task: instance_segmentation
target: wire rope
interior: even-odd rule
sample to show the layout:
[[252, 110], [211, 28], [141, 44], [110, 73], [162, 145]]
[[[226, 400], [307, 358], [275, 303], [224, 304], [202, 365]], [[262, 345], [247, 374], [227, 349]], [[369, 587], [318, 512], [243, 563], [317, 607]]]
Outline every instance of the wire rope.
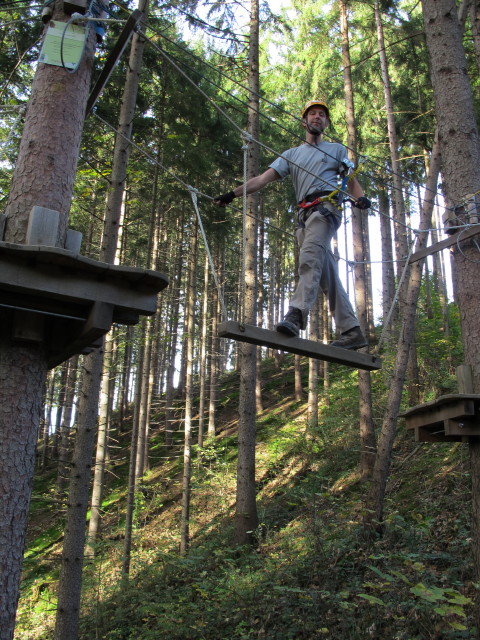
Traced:
[[197, 195], [197, 190], [190, 186], [189, 189], [195, 211], [202, 236], [210, 267], [217, 290], [221, 306], [223, 319], [226, 320], [228, 319], [226, 307], [222, 290], [218, 278], [212, 256], [209, 247], [209, 245], [198, 206]]
[[[144, 22], [142, 23], [155, 33], [181, 49], [185, 52], [199, 60], [204, 64], [210, 67], [222, 75], [226, 78], [235, 83], [240, 87], [246, 90], [246, 87], [234, 79], [224, 73], [220, 71], [198, 56], [197, 56], [187, 48], [181, 46], [177, 43], [164, 35], [161, 32], [155, 31], [148, 23]], [[376, 212], [389, 218], [393, 223], [398, 225], [403, 226], [407, 229], [414, 231], [414, 229], [408, 225], [406, 225], [392, 216], [389, 216], [382, 212], [378, 211], [372, 207], [371, 209]], [[259, 98], [268, 103], [275, 108], [279, 110], [293, 118], [299, 120], [299, 118], [290, 113], [278, 105], [268, 100], [262, 96], [258, 96]], [[275, 124], [291, 135], [300, 138], [297, 134], [289, 130], [281, 124], [275, 122], [270, 118], [258, 110], [259, 114], [263, 117], [266, 118]], [[371, 158], [366, 158], [366, 162], [372, 164], [383, 171], [387, 170], [390, 174], [395, 175], [395, 173], [392, 169], [378, 165], [371, 160]], [[64, 32], [62, 35], [61, 57], [63, 65], [63, 42], [65, 34], [66, 29], [68, 25], [68, 22]], [[198, 19], [199, 22], [206, 25], [210, 28], [214, 29], [218, 29], [202, 20]], [[222, 87], [220, 87], [204, 76], [202, 76], [206, 81], [210, 82], [219, 88], [227, 93]], [[130, 11], [123, 6], [118, 2], [114, 3], [124, 11]], [[326, 137], [336, 142], [340, 142], [332, 136], [325, 134], [325, 138]], [[369, 177], [373, 179], [378, 182], [379, 176], [374, 176], [369, 174]], [[74, 73], [78, 67], [70, 71], [64, 64], [64, 68], [70, 73]], [[409, 183], [418, 187], [419, 185], [413, 181], [408, 180]], [[388, 46], [392, 46], [404, 40], [403, 38], [397, 42], [392, 43]], [[235, 96], [231, 96], [240, 101], [243, 105], [247, 104]], [[189, 14], [185, 14], [190, 18], [195, 19], [195, 17]], [[393, 185], [392, 185], [388, 185], [393, 189], [399, 188]], [[444, 230], [441, 228], [436, 229], [439, 231]], [[81, 16], [85, 19], [87, 16]], [[151, 41], [147, 36], [147, 40]], [[266, 147], [270, 151], [274, 151]], [[434, 192], [432, 193], [436, 194], [439, 192]], [[447, 206], [444, 208], [448, 210]], [[257, 143], [260, 141], [256, 141]], [[222, 31], [221, 29], [218, 30]]]
[[389, 327], [394, 308], [398, 299], [400, 290], [403, 284], [409, 265], [409, 261], [415, 247], [415, 243], [413, 241], [410, 246], [408, 255], [405, 261], [404, 267], [401, 274], [389, 311], [383, 325], [382, 333], [375, 351], [378, 353], [383, 345], [383, 343], [385, 340], [388, 328]]
[[[149, 27], [155, 33], [188, 54], [212, 69], [244, 90], [249, 90], [245, 86], [229, 76], [184, 47], [172, 40], [162, 33], [155, 32], [155, 30]], [[292, 118], [301, 121], [301, 119], [269, 100], [258, 94], [254, 94], [260, 99]], [[369, 157], [365, 160], [381, 171], [387, 171], [390, 175], [404, 178], [404, 175], [400, 176], [392, 169], [379, 164]], [[259, 110], [256, 110], [262, 117], [268, 120], [294, 137], [304, 141], [297, 133], [293, 132], [279, 123], [274, 121]], [[238, 101], [245, 106], [248, 104], [218, 85], [204, 75], [199, 74], [203, 79], [212, 84]], [[383, 180], [377, 175], [368, 175], [377, 182], [381, 182], [393, 190], [398, 190], [399, 188], [392, 184]], [[336, 138], [325, 132], [324, 136], [342, 145], [349, 149], [349, 148]], [[411, 180], [407, 180], [408, 183], [416, 187], [421, 185]], [[429, 189], [434, 195], [438, 195], [438, 192]], [[390, 218], [396, 223], [402, 224], [395, 219]], [[448, 206], [444, 208], [448, 211]], [[417, 196], [413, 195], [414, 199]]]
[[[189, 77], [187, 73], [180, 68], [179, 64], [184, 64], [181, 62], [177, 63], [174, 58], [155, 43], [147, 36], [147, 39], [153, 47], [183, 75], [223, 116], [227, 118], [234, 127], [241, 131], [241, 129], [210, 97]], [[416, 232], [416, 229], [398, 219], [372, 207], [371, 210], [391, 220], [394, 224], [402, 227], [412, 232]], [[258, 144], [270, 152], [275, 154], [280, 157], [284, 157], [267, 145], [258, 140], [253, 140]], [[198, 74], [205, 80], [223, 91], [227, 93], [224, 89], [203, 75]], [[290, 131], [285, 127], [278, 123], [274, 123], [285, 131], [294, 136], [301, 139], [299, 135]], [[370, 159], [362, 155], [365, 163], [373, 163]], [[245, 106], [247, 104], [231, 94], [229, 94]], [[438, 231], [444, 231], [445, 227], [433, 228]], [[326, 136], [340, 144], [343, 144], [331, 136]], [[370, 178], [378, 180], [378, 176], [369, 175]], [[266, 118], [270, 119], [258, 110], [255, 111]], [[413, 185], [419, 187], [414, 181], [407, 181]], [[434, 195], [438, 195], [438, 192], [428, 189]], [[339, 192], [348, 195], [344, 190], [340, 189]], [[418, 197], [413, 194], [409, 194], [415, 199]], [[454, 208], [443, 207], [448, 211]], [[392, 185], [388, 185], [393, 189], [397, 188]], [[322, 150], [328, 156], [332, 155]], [[291, 117], [298, 119], [290, 113]], [[305, 139], [301, 141], [305, 144]], [[311, 175], [316, 175], [308, 171]], [[392, 175], [396, 173], [391, 171]], [[239, 85], [244, 88], [243, 85]]]
[[[212, 69], [227, 79], [228, 79], [244, 90], [248, 90], [248, 88], [215, 67], [186, 48], [180, 45], [166, 36], [161, 32], [154, 30], [149, 24], [145, 22], [144, 25], [156, 34], [165, 39], [172, 44]], [[299, 121], [301, 119], [292, 114], [275, 103], [258, 94], [254, 93], [258, 98], [268, 103], [275, 108], [285, 114]], [[258, 110], [257, 113], [275, 124], [291, 135], [304, 141], [299, 135], [289, 130], [273, 120]], [[379, 170], [383, 171], [385, 170], [392, 175], [398, 175], [393, 169], [374, 163], [370, 158], [366, 158], [368, 162], [376, 166]], [[217, 85], [212, 81], [201, 74], [199, 74], [202, 78], [208, 82], [210, 82], [232, 97], [233, 97], [245, 106], [247, 105], [243, 101]], [[326, 133], [325, 136], [336, 142], [341, 144], [344, 146], [342, 142]], [[114, 3], [124, 11], [128, 11], [128, 9], [121, 5], [118, 1], [114, 0]], [[399, 189], [394, 184], [385, 183], [392, 189]], [[369, 176], [378, 182], [380, 178], [377, 176]], [[394, 217], [389, 218], [395, 223], [399, 223], [401, 225]], [[417, 183], [410, 180], [408, 182], [418, 187]], [[437, 196], [439, 192], [432, 192]], [[384, 215], [380, 211], [380, 215]], [[149, 40], [148, 35], [147, 38]]]

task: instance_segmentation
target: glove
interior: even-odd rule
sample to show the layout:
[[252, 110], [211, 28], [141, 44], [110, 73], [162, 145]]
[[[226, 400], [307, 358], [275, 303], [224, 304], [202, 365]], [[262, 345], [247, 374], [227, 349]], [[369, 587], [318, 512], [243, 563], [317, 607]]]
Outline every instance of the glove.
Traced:
[[231, 191], [225, 194], [215, 197], [213, 202], [219, 206], [223, 206], [223, 207], [232, 202], [235, 197], [236, 197], [233, 191]]
[[354, 203], [355, 207], [361, 210], [365, 210], [370, 208], [371, 206], [371, 202], [367, 197], [363, 196], [359, 197]]

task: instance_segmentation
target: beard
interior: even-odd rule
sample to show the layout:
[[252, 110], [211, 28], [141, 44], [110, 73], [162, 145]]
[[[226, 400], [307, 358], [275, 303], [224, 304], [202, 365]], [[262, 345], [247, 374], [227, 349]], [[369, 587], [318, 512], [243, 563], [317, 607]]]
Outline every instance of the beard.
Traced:
[[318, 124], [307, 124], [307, 129], [310, 134], [317, 136], [323, 133], [324, 129], [324, 128], [320, 123]]

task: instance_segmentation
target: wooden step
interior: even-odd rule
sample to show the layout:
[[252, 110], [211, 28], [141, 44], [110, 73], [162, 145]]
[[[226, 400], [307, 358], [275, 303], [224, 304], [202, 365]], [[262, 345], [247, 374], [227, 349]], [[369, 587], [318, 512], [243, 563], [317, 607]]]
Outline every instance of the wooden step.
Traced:
[[218, 333], [219, 337], [240, 341], [293, 353], [311, 358], [332, 362], [354, 368], [366, 370], [376, 370], [381, 369], [381, 359], [370, 354], [335, 347], [314, 341], [302, 339], [298, 337], [289, 337], [277, 331], [262, 328], [230, 320], [219, 324]]
[[406, 427], [414, 432], [415, 440], [419, 442], [436, 442], [467, 441], [471, 438], [480, 437], [480, 394], [447, 394], [427, 403], [417, 405], [400, 414], [406, 421]]

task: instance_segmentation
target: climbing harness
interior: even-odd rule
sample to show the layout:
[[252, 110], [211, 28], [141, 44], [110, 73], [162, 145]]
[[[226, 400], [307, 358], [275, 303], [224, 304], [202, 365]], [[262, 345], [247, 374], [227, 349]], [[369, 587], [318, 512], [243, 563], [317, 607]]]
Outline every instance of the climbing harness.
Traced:
[[304, 200], [296, 206], [300, 208], [307, 209], [322, 203], [323, 202], [328, 202], [340, 210], [344, 199], [347, 194], [346, 190], [349, 182], [361, 171], [367, 159], [366, 157], [362, 157], [359, 161], [357, 168], [353, 171], [353, 165], [348, 161], [343, 161], [346, 168], [345, 172], [343, 172], [341, 184], [337, 189], [330, 191], [321, 191], [308, 194]]

